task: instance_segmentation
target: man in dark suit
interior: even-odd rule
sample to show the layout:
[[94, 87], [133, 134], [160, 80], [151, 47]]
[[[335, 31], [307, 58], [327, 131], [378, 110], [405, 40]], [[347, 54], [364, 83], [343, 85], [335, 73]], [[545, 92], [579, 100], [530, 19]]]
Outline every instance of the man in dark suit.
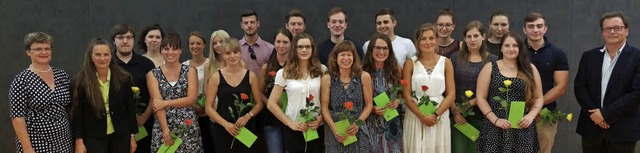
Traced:
[[633, 153], [636, 143], [640, 138], [640, 90], [640, 50], [626, 43], [626, 39], [629, 31], [627, 18], [622, 12], [611, 12], [603, 15], [600, 21], [600, 26], [605, 45], [588, 51], [583, 54], [580, 61], [579, 68], [575, 81], [575, 94], [577, 101], [581, 107], [580, 115], [576, 132], [582, 136], [582, 148], [584, 153]]

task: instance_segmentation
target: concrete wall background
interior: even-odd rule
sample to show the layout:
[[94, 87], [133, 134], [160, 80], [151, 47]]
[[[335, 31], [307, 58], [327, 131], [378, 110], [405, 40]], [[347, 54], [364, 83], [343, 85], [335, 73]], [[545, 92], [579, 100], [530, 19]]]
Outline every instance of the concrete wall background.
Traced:
[[[624, 0], [527, 0], [512, 1], [492, 0], [475, 1], [463, 0], [435, 0], [357, 1], [328, 0], [314, 1], [272, 0], [232, 0], [186, 1], [150, 0], [76, 1], [68, 0], [48, 1], [28, 0], [20, 1], [0, 0], [0, 44], [3, 54], [0, 59], [3, 72], [0, 76], [0, 145], [2, 152], [11, 152], [15, 150], [14, 133], [9, 116], [7, 97], [10, 83], [15, 75], [27, 67], [30, 62], [24, 51], [23, 38], [28, 32], [43, 31], [54, 36], [54, 42], [52, 66], [65, 69], [73, 76], [79, 69], [81, 61], [80, 55], [91, 38], [100, 37], [108, 39], [110, 28], [116, 23], [128, 23], [135, 26], [137, 39], [141, 38], [140, 33], [145, 26], [156, 23], [160, 24], [166, 31], [173, 30], [181, 34], [186, 43], [186, 36], [190, 31], [197, 30], [202, 32], [207, 38], [213, 30], [224, 29], [234, 37], [242, 37], [240, 26], [240, 12], [245, 9], [257, 10], [261, 24], [259, 34], [267, 41], [273, 41], [273, 33], [284, 25], [284, 17], [290, 9], [301, 9], [307, 17], [307, 31], [313, 35], [318, 43], [329, 37], [326, 25], [327, 11], [334, 6], [340, 6], [348, 10], [349, 24], [346, 31], [347, 35], [363, 43], [375, 32], [374, 15], [379, 8], [388, 7], [395, 11], [398, 22], [395, 34], [410, 38], [417, 25], [426, 22], [433, 22], [439, 9], [450, 7], [456, 14], [456, 29], [453, 34], [454, 38], [459, 39], [466, 23], [472, 20], [479, 20], [486, 24], [492, 12], [496, 10], [503, 10], [509, 14], [511, 30], [522, 34], [522, 18], [530, 12], [537, 11], [545, 15], [549, 29], [546, 35], [552, 43], [565, 50], [568, 56], [571, 70], [571, 78], [568, 92], [559, 102], [559, 109], [577, 114], [579, 108], [573, 95], [573, 80], [581, 53], [587, 50], [603, 44], [598, 24], [601, 14], [611, 11], [623, 11], [630, 19], [630, 33], [628, 44], [639, 47], [639, 41], [634, 27], [638, 27], [640, 13], [634, 9], [640, 7], [640, 1]], [[581, 152], [580, 136], [575, 133], [576, 123], [562, 122], [559, 126], [554, 148], [554, 152]], [[185, 46], [181, 59], [185, 60], [191, 57]]]

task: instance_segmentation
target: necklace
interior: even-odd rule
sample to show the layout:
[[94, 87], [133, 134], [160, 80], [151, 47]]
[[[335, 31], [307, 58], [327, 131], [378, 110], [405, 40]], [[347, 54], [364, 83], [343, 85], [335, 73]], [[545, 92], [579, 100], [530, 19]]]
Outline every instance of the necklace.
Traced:
[[49, 65], [47, 70], [39, 70], [34, 67], [31, 65], [30, 64], [29, 69], [30, 69], [36, 72], [44, 73], [47, 72], [51, 71], [52, 69]]

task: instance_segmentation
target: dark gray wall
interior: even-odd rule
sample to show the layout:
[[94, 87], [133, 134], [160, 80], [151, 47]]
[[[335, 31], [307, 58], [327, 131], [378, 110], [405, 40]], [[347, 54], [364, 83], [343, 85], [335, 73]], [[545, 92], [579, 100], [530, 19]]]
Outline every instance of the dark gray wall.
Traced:
[[[1, 67], [4, 71], [0, 76], [0, 98], [4, 101], [0, 107], [0, 152], [10, 152], [14, 150], [14, 134], [9, 115], [7, 100], [7, 90], [14, 75], [28, 66], [30, 62], [24, 51], [22, 39], [27, 33], [35, 31], [44, 31], [54, 36], [53, 66], [65, 69], [72, 75], [78, 71], [82, 53], [88, 42], [93, 37], [108, 38], [110, 27], [117, 23], [128, 23], [135, 26], [137, 37], [145, 25], [158, 23], [166, 29], [174, 30], [182, 34], [183, 38], [189, 31], [198, 30], [208, 37], [213, 30], [224, 29], [235, 37], [241, 37], [240, 20], [240, 12], [245, 9], [252, 9], [258, 12], [261, 23], [260, 34], [266, 41], [272, 41], [274, 31], [284, 25], [284, 16], [289, 10], [297, 8], [303, 10], [307, 17], [307, 31], [315, 36], [317, 43], [328, 38], [328, 31], [326, 27], [327, 11], [334, 6], [340, 6], [348, 10], [349, 24], [346, 34], [363, 43], [375, 30], [374, 15], [379, 8], [388, 7], [396, 11], [398, 22], [396, 34], [409, 38], [417, 25], [426, 22], [433, 22], [438, 9], [447, 7], [452, 8], [456, 15], [457, 28], [452, 35], [457, 39], [461, 38], [461, 32], [467, 22], [474, 20], [487, 22], [491, 13], [495, 10], [501, 9], [508, 13], [511, 21], [511, 30], [522, 34], [522, 19], [528, 12], [537, 11], [543, 13], [546, 17], [549, 28], [547, 36], [554, 44], [564, 49], [568, 55], [571, 71], [571, 81], [568, 92], [559, 102], [559, 109], [576, 113], [580, 111], [573, 95], [573, 80], [580, 55], [583, 51], [602, 45], [598, 21], [602, 14], [609, 11], [623, 11], [631, 18], [629, 44], [637, 46], [639, 41], [634, 30], [638, 25], [640, 14], [634, 8], [640, 8], [640, 1], [626, 0], [521, 0], [515, 1], [493, 0], [419, 0], [371, 1], [320, 0], [312, 1], [272, 0], [218, 0], [212, 1], [196, 0], [184, 1], [150, 0], [76, 1], [66, 0], [50, 1], [28, 0], [20, 1], [0, 0], [0, 44], [3, 54], [0, 59], [4, 63]], [[580, 136], [575, 133], [576, 123], [563, 122], [559, 126], [554, 148], [554, 152], [580, 152]], [[181, 59], [185, 60], [190, 57], [186, 46]]]

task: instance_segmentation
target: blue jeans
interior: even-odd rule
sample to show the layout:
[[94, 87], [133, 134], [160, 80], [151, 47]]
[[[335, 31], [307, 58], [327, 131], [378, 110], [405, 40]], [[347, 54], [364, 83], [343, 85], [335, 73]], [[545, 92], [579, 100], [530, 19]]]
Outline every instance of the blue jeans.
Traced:
[[284, 153], [284, 146], [281, 127], [277, 126], [264, 126], [264, 130], [265, 140], [267, 143], [267, 149], [269, 153]]

